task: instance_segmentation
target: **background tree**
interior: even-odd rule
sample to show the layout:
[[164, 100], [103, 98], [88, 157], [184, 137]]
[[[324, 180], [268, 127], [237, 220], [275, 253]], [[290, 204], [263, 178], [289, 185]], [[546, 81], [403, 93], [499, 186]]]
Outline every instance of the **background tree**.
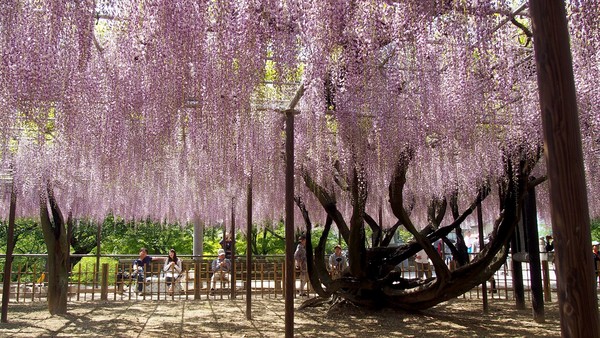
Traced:
[[[66, 224], [61, 211], [54, 197], [52, 186], [48, 184], [44, 193], [40, 197], [40, 219], [45, 242], [48, 249], [48, 306], [50, 314], [66, 314], [67, 310], [68, 265], [68, 258], [69, 248], [66, 228]], [[71, 221], [67, 219], [67, 223]]]

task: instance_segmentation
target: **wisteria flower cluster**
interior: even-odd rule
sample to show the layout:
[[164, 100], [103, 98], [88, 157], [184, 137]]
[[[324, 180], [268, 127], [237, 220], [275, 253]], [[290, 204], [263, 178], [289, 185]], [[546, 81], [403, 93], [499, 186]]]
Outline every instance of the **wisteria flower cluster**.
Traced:
[[[505, 154], [520, 147], [534, 151], [543, 147], [531, 29], [526, 4], [515, 8], [514, 1], [474, 1], [226, 0], [206, 1], [184, 0], [7, 0], [0, 2], [0, 116], [2, 191], [17, 190], [20, 216], [39, 215], [39, 192], [51, 180], [61, 207], [77, 217], [103, 218], [109, 211], [128, 219], [147, 218], [186, 221], [200, 217], [207, 222], [229, 218], [232, 205], [239, 211], [245, 207], [245, 193], [251, 178], [255, 219], [279, 219], [283, 212], [285, 153], [284, 113], [299, 87], [303, 89], [295, 124], [296, 170], [307, 172], [323, 186], [336, 187], [334, 171], [345, 176], [360, 167], [369, 190], [368, 209], [383, 207], [392, 173], [405, 148], [413, 149], [406, 190], [418, 204], [455, 190], [472, 194], [481, 182], [501, 177]], [[567, 1], [589, 197], [600, 195], [600, 76], [600, 7], [597, 0]], [[295, 193], [315, 204], [298, 173]], [[600, 216], [598, 199], [589, 199], [592, 216]], [[5, 196], [0, 207], [7, 216], [8, 200]], [[337, 202], [342, 206], [349, 201], [341, 193]], [[543, 163], [538, 164], [538, 174], [544, 175]], [[544, 195], [540, 193], [540, 208], [544, 208]], [[390, 210], [385, 209], [384, 218], [392, 218]], [[235, 223], [244, 228], [243, 219]]]

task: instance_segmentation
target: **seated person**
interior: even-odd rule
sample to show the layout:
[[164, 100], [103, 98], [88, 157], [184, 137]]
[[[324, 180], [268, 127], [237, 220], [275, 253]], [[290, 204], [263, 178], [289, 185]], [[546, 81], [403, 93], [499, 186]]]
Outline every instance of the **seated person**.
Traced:
[[346, 258], [342, 253], [341, 246], [337, 244], [334, 248], [334, 252], [329, 258], [329, 269], [332, 279], [336, 279], [340, 278], [343, 270], [347, 268], [347, 262]]
[[213, 275], [211, 279], [212, 285], [211, 291], [214, 291], [217, 281], [221, 281], [221, 282], [230, 280], [231, 261], [225, 257], [225, 249], [218, 249], [218, 257], [212, 263], [212, 267]]
[[170, 249], [168, 258], [165, 261], [163, 269], [165, 273], [165, 279], [169, 294], [173, 292], [175, 288], [171, 286], [175, 280], [179, 277], [179, 275], [182, 271], [182, 260], [178, 258], [175, 249]]
[[143, 291], [145, 273], [150, 270], [150, 266], [152, 261], [161, 258], [152, 257], [148, 255], [148, 250], [144, 247], [140, 249], [140, 250], [138, 259], [134, 260], [133, 265], [133, 273], [137, 278], [137, 292], [140, 293]]

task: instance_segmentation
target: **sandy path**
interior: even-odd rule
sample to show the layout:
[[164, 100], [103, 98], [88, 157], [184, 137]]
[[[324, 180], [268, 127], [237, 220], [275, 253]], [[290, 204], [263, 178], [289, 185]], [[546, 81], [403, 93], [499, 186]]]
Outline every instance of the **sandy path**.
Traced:
[[[69, 314], [65, 316], [49, 316], [45, 303], [11, 304], [9, 308], [9, 324], [0, 324], [0, 337], [223, 337], [283, 337], [285, 332], [284, 299], [252, 300], [252, 321], [246, 319], [246, 304], [244, 300], [224, 300], [137, 301], [83, 302], [69, 304]], [[295, 311], [295, 337], [423, 337], [560, 337], [560, 326], [556, 302], [545, 304], [545, 323], [535, 323], [532, 319], [532, 309], [516, 310], [513, 301], [493, 300], [488, 313], [484, 315], [480, 301], [459, 298], [420, 313], [407, 313], [402, 311], [384, 310], [369, 312], [347, 306], [328, 313], [326, 307], [321, 307]]]

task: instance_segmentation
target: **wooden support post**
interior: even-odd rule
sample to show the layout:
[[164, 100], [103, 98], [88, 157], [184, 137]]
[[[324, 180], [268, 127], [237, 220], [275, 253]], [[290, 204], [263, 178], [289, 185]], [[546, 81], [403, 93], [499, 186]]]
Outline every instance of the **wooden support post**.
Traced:
[[528, 243], [529, 256], [530, 276], [532, 298], [533, 318], [535, 322], [541, 323], [545, 322], [542, 284], [539, 243], [537, 225], [538, 227], [537, 218], [536, 197], [534, 188], [530, 188], [527, 193], [524, 199], [523, 220], [526, 231], [526, 239]]
[[236, 269], [235, 246], [236, 238], [235, 215], [235, 197], [232, 197], [231, 214], [231, 228], [230, 232], [231, 240], [231, 258], [230, 256], [231, 262], [230, 280], [231, 294], [231, 298], [234, 299], [236, 298]]
[[552, 301], [551, 290], [550, 280], [549, 269], [549, 264], [547, 260], [542, 260], [543, 283], [545, 302], [550, 302]]
[[563, 337], [600, 337], [600, 330], [597, 295], [595, 285], [590, 278], [593, 274], [593, 264], [590, 252], [591, 239], [590, 224], [576, 95], [565, 6], [565, 1], [529, 0], [532, 21], [534, 46], [544, 138], [545, 154], [548, 176], [552, 224], [553, 228], [557, 277], [559, 309], [561, 320], [561, 333]]
[[[198, 258], [197, 257], [194, 261], [194, 299], [198, 301], [201, 297], [201, 293], [200, 292], [203, 284], [201, 272], [202, 265], [202, 261]], [[210, 282], [209, 280], [209, 286], [208, 286], [210, 289]]]
[[193, 299], [199, 300], [201, 297], [200, 293], [203, 283], [202, 281], [201, 270], [203, 255], [204, 227], [204, 222], [202, 221], [198, 212], [194, 213], [194, 224], [193, 245], [193, 249], [194, 283], [193, 281], [194, 292]]
[[108, 263], [104, 263], [102, 264], [101, 289], [101, 300], [107, 300], [108, 298], [108, 274], [109, 276], [108, 270], [109, 272], [108, 266], [109, 268]]
[[[101, 244], [102, 223], [98, 221], [97, 229], [97, 236], [96, 241], [97, 239], [96, 247], [97, 245], [96, 252], [96, 266], [98, 270], [100, 266], [101, 245]], [[98, 276], [96, 273], [95, 278], [95, 285], [92, 287], [96, 287], [98, 282]]]
[[200, 269], [203, 256], [204, 229], [204, 223], [201, 219], [198, 211], [194, 216], [193, 246], [194, 273], [194, 299], [200, 299], [200, 291], [202, 284]]
[[[479, 204], [477, 208], [478, 233], [479, 235], [479, 245], [480, 251], [483, 249], [484, 243], [483, 219], [482, 215], [481, 204]], [[487, 281], [482, 283], [482, 289], [483, 311], [484, 313], [488, 313], [488, 309], [487, 286]], [[492, 293], [495, 289], [495, 280], [492, 286]], [[492, 279], [494, 278], [492, 275]]]
[[294, 245], [295, 241], [294, 234], [294, 144], [294, 110], [290, 109], [286, 111], [286, 131], [285, 154], [286, 158], [285, 181], [286, 194], [285, 197], [285, 234], [286, 242], [285, 275], [285, 338], [294, 338], [294, 283], [295, 279], [294, 262], [294, 254], [295, 250]]
[[252, 269], [251, 263], [252, 261], [251, 239], [252, 233], [252, 174], [249, 179], [247, 191], [247, 221], [246, 238], [247, 242], [246, 255], [246, 318], [250, 321], [252, 317], [251, 314], [251, 299], [252, 277], [251, 279]]
[[71, 254], [70, 250], [72, 242], [73, 234], [73, 223], [72, 214], [70, 211], [68, 216], [66, 225], [67, 227], [67, 243], [68, 247], [67, 254], [66, 260], [67, 258], [67, 271], [70, 276], [72, 271], [71, 260]]
[[16, 212], [16, 195], [13, 188], [11, 188], [9, 212], [9, 219], [7, 233], [7, 245], [3, 279], [2, 307], [1, 314], [1, 323], [7, 323], [7, 319], [8, 305], [10, 297], [10, 287], [13, 257], [14, 245], [14, 232]]
[[[512, 269], [512, 279], [513, 289], [515, 300], [515, 305], [517, 309], [525, 309], [525, 305], [524, 290], [523, 279], [522, 264], [519, 260], [515, 260], [515, 256], [518, 252], [517, 243], [517, 232], [515, 232], [511, 240], [511, 249], [512, 257], [511, 261]], [[522, 223], [522, 220], [518, 221]]]

